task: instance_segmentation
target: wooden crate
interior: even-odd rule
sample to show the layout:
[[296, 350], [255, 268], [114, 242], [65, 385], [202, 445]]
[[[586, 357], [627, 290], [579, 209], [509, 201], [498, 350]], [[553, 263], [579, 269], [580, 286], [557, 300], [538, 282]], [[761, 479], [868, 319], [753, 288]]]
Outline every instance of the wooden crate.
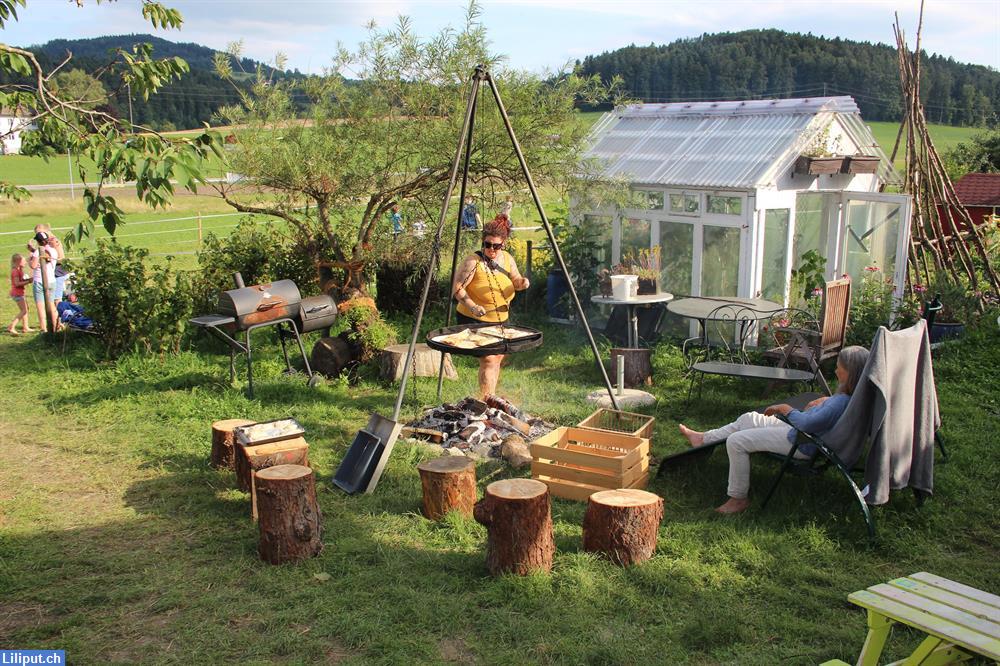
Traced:
[[532, 458], [532, 478], [545, 482], [554, 496], [584, 501], [592, 494], [602, 490], [624, 488], [644, 488], [648, 480], [649, 462], [649, 439], [626, 434], [576, 427], [562, 427], [533, 441], [530, 446]]
[[647, 415], [614, 410], [605, 408], [600, 408], [579, 423], [577, 427], [616, 433], [621, 433], [651, 440], [655, 423], [655, 418]]

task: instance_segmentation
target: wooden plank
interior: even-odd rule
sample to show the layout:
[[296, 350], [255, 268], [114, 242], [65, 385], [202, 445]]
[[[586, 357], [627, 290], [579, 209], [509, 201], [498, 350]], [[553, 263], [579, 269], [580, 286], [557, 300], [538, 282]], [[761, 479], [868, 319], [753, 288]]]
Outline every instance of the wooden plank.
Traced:
[[1000, 640], [985, 635], [918, 609], [903, 604], [867, 590], [851, 593], [847, 599], [853, 603], [923, 631], [928, 634], [940, 637], [950, 642], [995, 660], [1000, 660]]
[[630, 459], [636, 456], [643, 457], [647, 457], [649, 453], [649, 440], [644, 439], [638, 448], [629, 450], [614, 450], [597, 446], [591, 446], [579, 443], [568, 443], [559, 445], [559, 448], [589, 453], [609, 458], [615, 458]]
[[416, 427], [404, 426], [400, 432], [401, 436], [406, 437], [428, 440], [438, 443], [443, 442], [446, 437], [446, 432], [436, 430]]
[[627, 467], [622, 462], [622, 457], [608, 458], [597, 455], [555, 447], [548, 447], [537, 444], [531, 444], [530, 449], [533, 460], [562, 462], [578, 466], [608, 470], [613, 473], [622, 474]]
[[565, 465], [556, 465], [534, 460], [531, 464], [531, 477], [537, 479], [543, 476], [548, 478], [571, 481], [591, 485], [599, 486], [605, 489], [615, 489], [625, 487], [626, 483], [621, 475], [613, 474], [599, 473]]
[[624, 449], [628, 450], [636, 448], [641, 444], [642, 438], [632, 436], [621, 433], [615, 433], [607, 431], [586, 429], [575, 427], [567, 427], [566, 437], [570, 440], [582, 441], [607, 447]]
[[645, 489], [648, 483], [650, 476], [649, 472], [645, 472], [641, 477], [626, 487], [633, 489]]
[[551, 494], [557, 497], [579, 501], [586, 501], [594, 493], [608, 489], [602, 487], [565, 481], [542, 476], [537, 479], [547, 484]]
[[909, 578], [921, 581], [953, 593], [970, 598], [981, 603], [1000, 608], [1000, 596], [985, 592], [976, 588], [952, 581], [930, 573], [924, 572], [909, 575]]
[[899, 578], [888, 582], [889, 584], [927, 598], [962, 610], [970, 614], [1000, 624], [1000, 609], [945, 590], [920, 581], [907, 578]]
[[629, 412], [617, 411], [605, 408], [599, 408], [578, 424], [577, 427], [615, 433], [623, 431], [602, 427], [602, 423], [612, 421], [620, 416], [624, 419], [637, 420], [646, 424], [635, 430], [624, 434], [642, 438], [651, 439], [655, 423], [655, 418], [647, 415]]
[[308, 449], [308, 445], [302, 436], [290, 439], [266, 444], [246, 446], [244, 447], [248, 458], [252, 459], [258, 457], [265, 456], [280, 452], [302, 448]]
[[989, 621], [955, 608], [912, 593], [906, 590], [887, 584], [878, 584], [867, 589], [872, 592], [934, 615], [991, 637], [1000, 639], [1000, 624]]

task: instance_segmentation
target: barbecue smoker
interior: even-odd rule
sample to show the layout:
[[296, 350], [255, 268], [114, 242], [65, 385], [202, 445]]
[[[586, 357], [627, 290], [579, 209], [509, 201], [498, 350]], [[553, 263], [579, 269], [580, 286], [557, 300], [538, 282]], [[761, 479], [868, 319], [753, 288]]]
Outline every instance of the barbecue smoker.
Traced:
[[[335, 321], [338, 311], [334, 299], [326, 295], [302, 298], [297, 285], [292, 280], [281, 280], [268, 284], [245, 286], [240, 273], [234, 273], [236, 288], [220, 293], [216, 314], [205, 315], [190, 319], [191, 323], [206, 330], [228, 345], [230, 360], [230, 382], [235, 380], [235, 356], [237, 352], [246, 356], [248, 387], [248, 396], [253, 398], [253, 384], [251, 332], [261, 327], [276, 326], [288, 373], [293, 374], [286, 342], [293, 338], [297, 343], [304, 361], [309, 385], [314, 386], [318, 378], [312, 372], [301, 338], [302, 333], [329, 328]], [[235, 337], [238, 333], [244, 333], [242, 342]]]

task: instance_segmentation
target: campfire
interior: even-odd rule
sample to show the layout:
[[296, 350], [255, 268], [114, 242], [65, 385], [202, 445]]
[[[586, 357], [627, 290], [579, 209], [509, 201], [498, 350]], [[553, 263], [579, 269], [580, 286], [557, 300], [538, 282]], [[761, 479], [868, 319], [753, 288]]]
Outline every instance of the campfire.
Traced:
[[402, 431], [404, 435], [437, 443], [450, 455], [464, 455], [474, 459], [503, 458], [518, 467], [531, 461], [526, 447], [528, 442], [553, 430], [555, 426], [539, 418], [534, 418], [520, 410], [507, 400], [496, 396], [488, 396], [484, 402], [469, 396], [456, 403], [425, 409], [422, 417], [407, 424]]

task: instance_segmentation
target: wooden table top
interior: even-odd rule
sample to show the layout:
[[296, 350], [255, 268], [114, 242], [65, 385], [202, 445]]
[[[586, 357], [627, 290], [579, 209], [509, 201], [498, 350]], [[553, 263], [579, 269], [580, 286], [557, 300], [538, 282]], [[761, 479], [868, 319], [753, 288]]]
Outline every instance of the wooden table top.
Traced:
[[1000, 597], [926, 572], [921, 572], [850, 594], [848, 598], [852, 603], [991, 659], [1000, 661]]

